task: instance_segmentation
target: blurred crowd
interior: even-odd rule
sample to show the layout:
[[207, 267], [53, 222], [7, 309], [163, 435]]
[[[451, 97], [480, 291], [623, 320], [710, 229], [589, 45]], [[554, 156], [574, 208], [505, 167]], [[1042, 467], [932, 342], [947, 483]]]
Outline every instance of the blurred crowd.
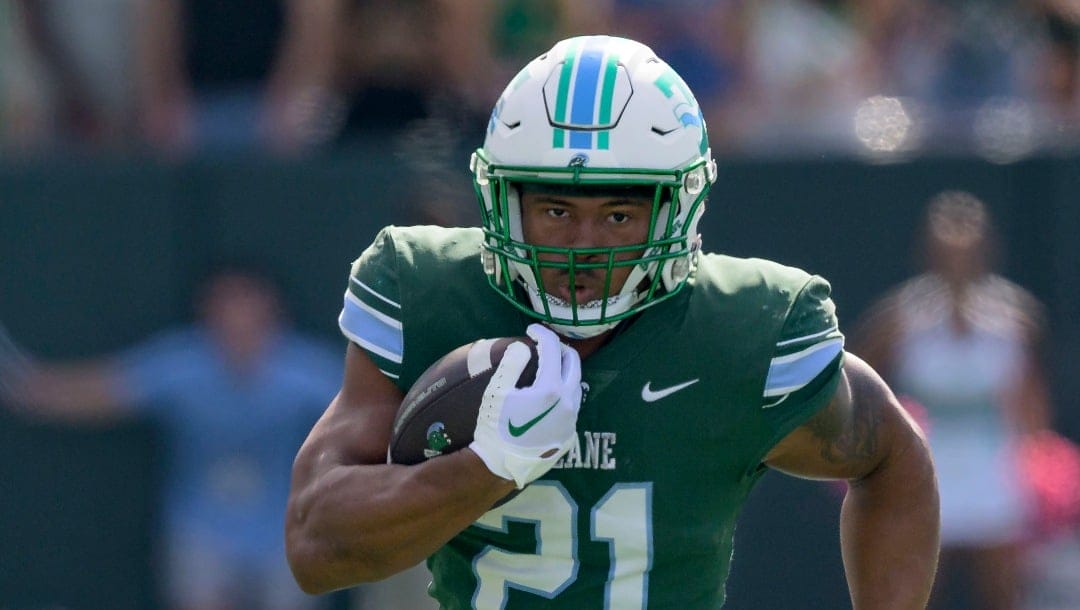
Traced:
[[1080, 0], [671, 0], [274, 0], [0, 0], [0, 145], [8, 154], [150, 150], [167, 156], [255, 150], [294, 155], [390, 132], [408, 145], [449, 135], [472, 140], [510, 71], [567, 35], [603, 32], [645, 41], [684, 75], [703, 103], [716, 152], [770, 156], [812, 153], [895, 155], [913, 151], [976, 152], [1003, 163], [1037, 150], [1075, 147], [1080, 140]]

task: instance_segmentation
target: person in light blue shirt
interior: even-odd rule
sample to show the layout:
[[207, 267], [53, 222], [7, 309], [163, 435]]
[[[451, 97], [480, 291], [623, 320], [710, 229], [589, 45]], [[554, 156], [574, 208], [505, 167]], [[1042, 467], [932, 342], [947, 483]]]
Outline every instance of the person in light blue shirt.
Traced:
[[158, 425], [165, 446], [163, 520], [166, 598], [173, 609], [297, 610], [317, 607], [321, 599], [303, 594], [293, 582], [284, 558], [283, 523], [292, 461], [306, 434], [338, 389], [342, 373], [339, 352], [288, 327], [276, 286], [267, 277], [249, 268], [219, 268], [205, 281], [196, 300], [199, 320], [189, 326], [167, 330], [118, 354], [89, 361], [64, 364], [33, 363], [18, 385], [17, 402], [35, 412], [75, 421], [105, 420], [123, 416], [148, 416]]

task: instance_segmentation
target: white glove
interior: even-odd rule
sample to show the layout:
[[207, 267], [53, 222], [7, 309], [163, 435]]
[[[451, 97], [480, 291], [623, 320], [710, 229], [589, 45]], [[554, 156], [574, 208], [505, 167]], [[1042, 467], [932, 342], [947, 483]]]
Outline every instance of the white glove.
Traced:
[[519, 341], [510, 344], [484, 392], [471, 448], [494, 474], [514, 481], [519, 489], [546, 473], [569, 449], [575, 441], [577, 417], [581, 400], [581, 369], [580, 358], [574, 349], [562, 343], [554, 332], [542, 325], [533, 323], [527, 328], [527, 335], [537, 342], [538, 366], [534, 384], [520, 389], [515, 386], [532, 353], [527, 345]]

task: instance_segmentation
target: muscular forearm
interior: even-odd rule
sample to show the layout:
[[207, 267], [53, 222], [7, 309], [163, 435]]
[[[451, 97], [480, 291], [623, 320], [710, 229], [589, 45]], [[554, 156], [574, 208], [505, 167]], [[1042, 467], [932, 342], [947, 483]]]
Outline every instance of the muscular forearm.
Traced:
[[920, 610], [926, 607], [936, 570], [939, 544], [939, 508], [936, 482], [928, 449], [920, 437], [913, 432], [906, 441], [893, 449], [888, 458], [871, 474], [852, 483], [844, 502], [841, 518], [841, 538], [844, 563], [855, 610]]
[[513, 488], [512, 482], [493, 476], [471, 450], [466, 449], [412, 467], [385, 465], [336, 466], [329, 469], [290, 501], [287, 523], [287, 543], [289, 559], [298, 582], [307, 592], [318, 593], [384, 578], [422, 561], [481, 515]]

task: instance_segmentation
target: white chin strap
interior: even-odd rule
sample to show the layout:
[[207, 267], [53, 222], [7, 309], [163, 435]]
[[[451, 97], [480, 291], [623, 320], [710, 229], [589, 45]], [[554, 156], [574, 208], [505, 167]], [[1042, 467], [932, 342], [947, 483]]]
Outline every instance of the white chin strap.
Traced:
[[549, 327], [558, 334], [566, 338], [573, 339], [585, 339], [597, 336], [614, 328], [619, 324], [622, 320], [608, 323], [586, 326], [578, 326], [548, 323]]
[[[574, 319], [574, 310], [569, 303], [553, 295], [541, 296], [540, 292], [528, 282], [523, 281], [533, 309], [542, 314], [545, 310], [545, 301], [552, 318], [560, 319]], [[551, 328], [564, 337], [575, 339], [583, 339], [597, 336], [612, 329], [618, 325], [621, 320], [606, 323], [577, 326], [567, 324], [547, 323]], [[622, 294], [608, 299], [606, 313], [609, 316], [620, 314], [628, 310], [637, 300], [637, 294]], [[598, 320], [600, 316], [602, 300], [595, 300], [577, 306], [577, 318], [582, 321]]]

